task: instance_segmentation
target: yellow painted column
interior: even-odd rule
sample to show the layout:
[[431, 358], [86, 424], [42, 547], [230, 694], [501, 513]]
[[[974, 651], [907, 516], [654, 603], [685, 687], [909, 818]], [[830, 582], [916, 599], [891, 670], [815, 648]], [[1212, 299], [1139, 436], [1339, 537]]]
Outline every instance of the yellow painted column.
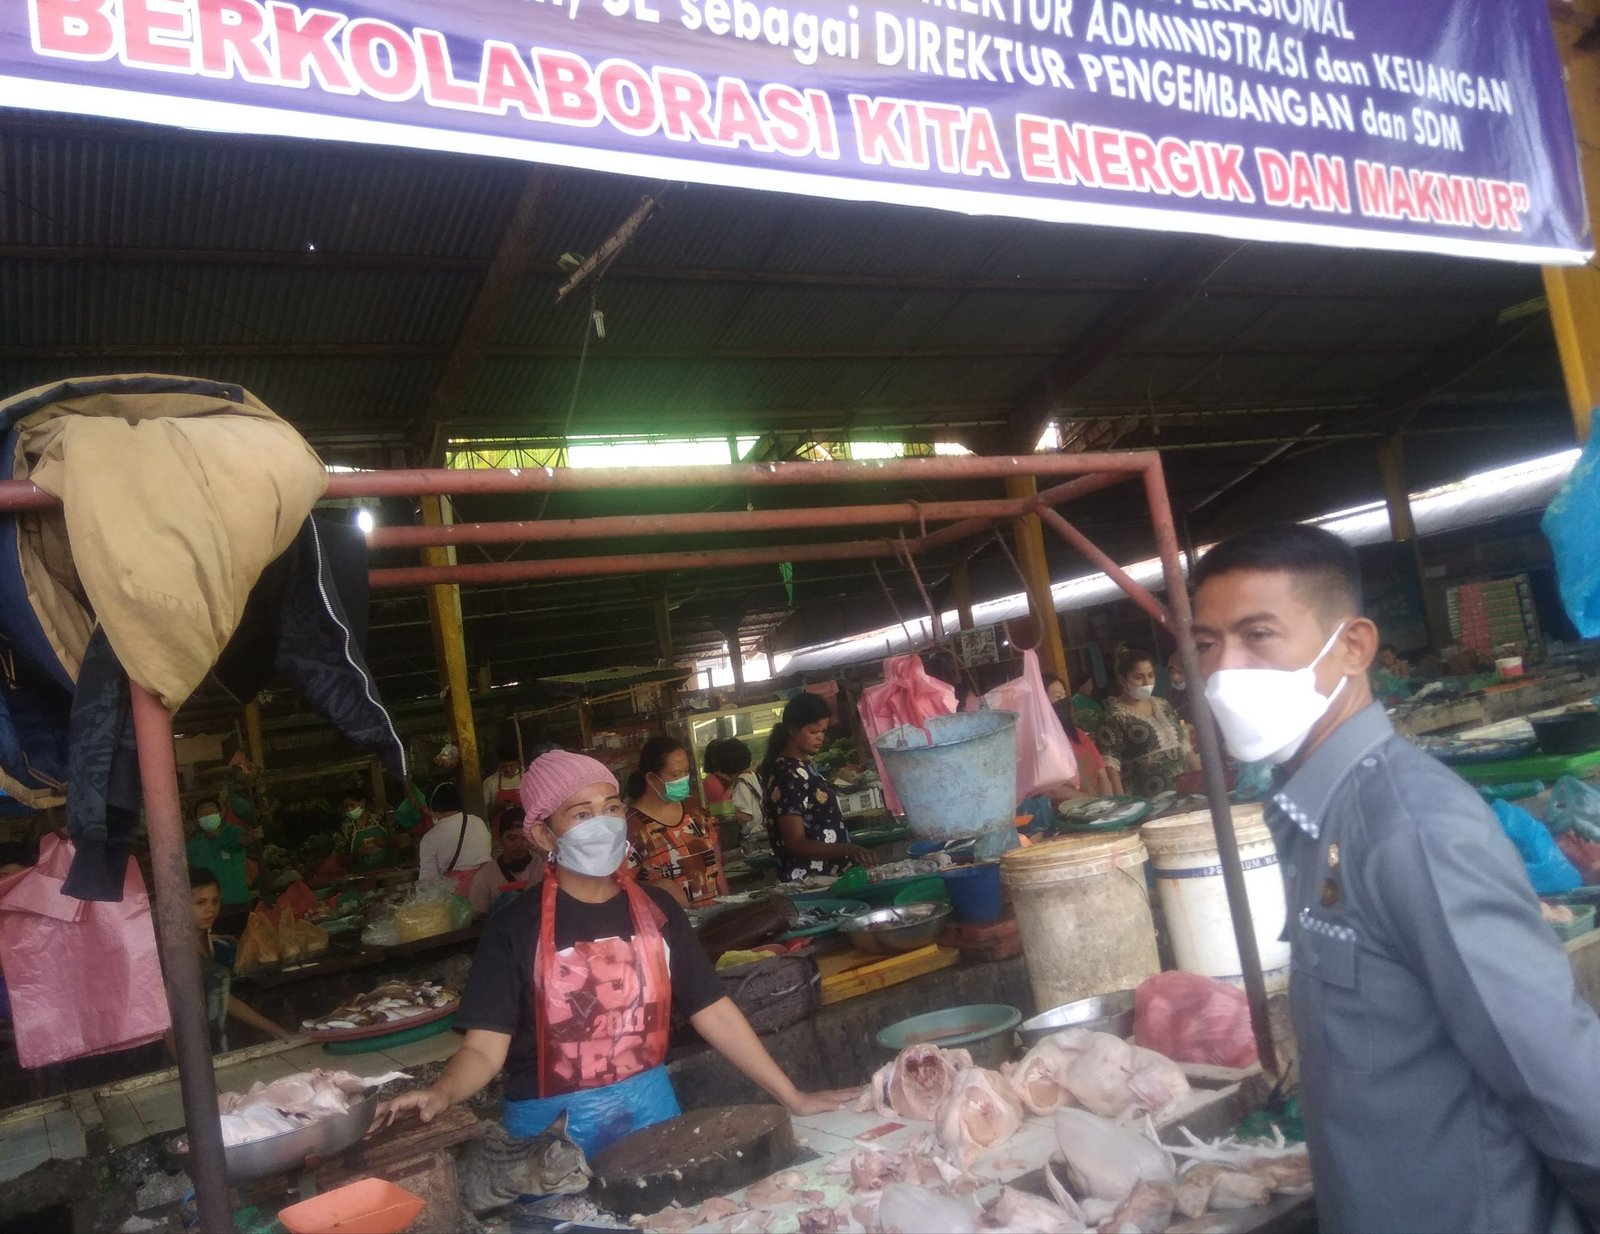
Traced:
[[[1591, 264], [1544, 268], [1546, 295], [1577, 436], [1581, 443], [1588, 439], [1592, 412], [1600, 398], [1600, 271]], [[1588, 25], [1600, 17], [1600, 3], [1595, 0], [1570, 0], [1575, 20], [1552, 23], [1564, 71], [1577, 142], [1584, 189], [1592, 226], [1600, 212], [1600, 53], [1576, 47]]]
[[264, 743], [260, 703], [253, 698], [244, 711], [245, 732], [249, 758], [257, 773], [264, 771]]
[[[452, 737], [460, 753], [459, 784], [469, 810], [481, 813], [483, 809], [481, 764], [474, 723], [459, 587], [451, 583], [428, 586], [428, 607]], [[425, 496], [422, 500], [423, 523], [430, 526], [441, 526], [453, 522], [453, 513], [444, 499]], [[450, 546], [422, 548], [423, 564], [430, 566], [455, 565], [455, 550]]]
[[[1052, 596], [1041, 519], [1036, 515], [1028, 515], [1013, 524], [1019, 564], [1024, 576], [1034, 624], [1043, 633], [1038, 650], [1042, 673], [1057, 675], [1065, 683], [1069, 681], [1060, 624]], [[1005, 478], [1006, 496], [1013, 498], [1031, 497], [1037, 493], [1037, 484], [1032, 476]]]

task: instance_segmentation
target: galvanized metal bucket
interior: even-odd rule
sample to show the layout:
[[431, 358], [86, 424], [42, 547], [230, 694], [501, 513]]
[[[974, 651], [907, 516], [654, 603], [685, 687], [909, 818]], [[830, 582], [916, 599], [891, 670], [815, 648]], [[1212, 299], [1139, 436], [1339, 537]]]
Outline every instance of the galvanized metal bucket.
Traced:
[[1015, 826], [1018, 714], [1010, 711], [990, 710], [930, 717], [925, 725], [904, 725], [883, 734], [874, 742], [885, 770], [901, 802], [910, 829], [917, 838], [942, 842], [1006, 830]]

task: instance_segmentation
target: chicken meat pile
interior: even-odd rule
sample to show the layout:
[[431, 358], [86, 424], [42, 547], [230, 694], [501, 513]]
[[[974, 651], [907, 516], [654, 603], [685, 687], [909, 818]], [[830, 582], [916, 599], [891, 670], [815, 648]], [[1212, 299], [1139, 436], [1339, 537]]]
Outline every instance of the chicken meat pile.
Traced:
[[291, 1132], [318, 1121], [348, 1112], [353, 1104], [365, 1097], [367, 1090], [395, 1080], [409, 1078], [404, 1072], [392, 1072], [366, 1079], [344, 1071], [328, 1072], [320, 1069], [282, 1077], [269, 1083], [257, 1081], [247, 1093], [224, 1093], [217, 1095], [224, 1146], [235, 1146]]
[[[912, 1045], [874, 1075], [854, 1108], [928, 1128], [890, 1148], [861, 1140], [817, 1171], [787, 1170], [750, 1187], [739, 1197], [718, 1197], [695, 1208], [676, 1207], [632, 1219], [637, 1229], [660, 1231], [716, 1230], [724, 1234], [773, 1234], [798, 1228], [804, 1234], [1164, 1234], [1173, 1224], [1209, 1213], [1264, 1206], [1276, 1195], [1307, 1195], [1312, 1185], [1305, 1146], [1202, 1142], [1189, 1135], [1186, 1147], [1161, 1143], [1154, 1122], [1169, 1119], [1191, 1093], [1184, 1071], [1168, 1058], [1110, 1035], [1079, 1029], [1054, 1035], [999, 1072], [975, 1066], [968, 1051]], [[996, 1175], [1042, 1166], [1048, 1197], [997, 1182]], [[1028, 1138], [1016, 1134], [1032, 1118]]]

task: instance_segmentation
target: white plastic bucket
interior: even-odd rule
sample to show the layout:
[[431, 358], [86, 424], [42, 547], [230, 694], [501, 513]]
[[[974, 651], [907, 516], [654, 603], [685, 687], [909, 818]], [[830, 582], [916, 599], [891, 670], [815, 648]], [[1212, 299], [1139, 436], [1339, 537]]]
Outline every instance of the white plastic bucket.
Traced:
[[[1149, 852], [1174, 957], [1179, 969], [1234, 982], [1242, 981], [1242, 970], [1210, 811], [1200, 811], [1144, 824], [1140, 834]], [[1234, 806], [1233, 819], [1261, 965], [1269, 980], [1280, 984], [1286, 978], [1290, 957], [1290, 943], [1280, 940], [1287, 920], [1285, 891], [1275, 847], [1259, 804]]]
[[1161, 969], [1144, 873], [1146, 850], [1135, 833], [1057, 839], [1006, 853], [1001, 860], [1001, 877], [1015, 912], [1036, 1006], [1046, 1010], [1085, 998], [1134, 988]]

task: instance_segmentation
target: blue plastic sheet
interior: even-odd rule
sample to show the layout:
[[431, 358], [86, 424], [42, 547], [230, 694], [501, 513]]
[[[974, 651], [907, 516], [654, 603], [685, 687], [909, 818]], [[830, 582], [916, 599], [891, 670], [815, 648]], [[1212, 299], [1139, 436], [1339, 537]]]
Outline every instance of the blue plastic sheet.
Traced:
[[1582, 885], [1582, 877], [1556, 844], [1551, 833], [1544, 824], [1520, 807], [1502, 800], [1496, 800], [1490, 803], [1504, 831], [1516, 847], [1523, 861], [1534, 890], [1538, 895], [1555, 895], [1570, 891]]
[[1600, 433], [1592, 435], [1579, 461], [1549, 505], [1541, 525], [1552, 547], [1563, 603], [1572, 622], [1584, 638], [1600, 637]]
[[658, 1066], [615, 1084], [555, 1097], [505, 1102], [503, 1122], [507, 1131], [516, 1138], [532, 1138], [545, 1130], [565, 1110], [568, 1114], [567, 1132], [589, 1158], [633, 1132], [676, 1117], [682, 1112], [664, 1066]]

